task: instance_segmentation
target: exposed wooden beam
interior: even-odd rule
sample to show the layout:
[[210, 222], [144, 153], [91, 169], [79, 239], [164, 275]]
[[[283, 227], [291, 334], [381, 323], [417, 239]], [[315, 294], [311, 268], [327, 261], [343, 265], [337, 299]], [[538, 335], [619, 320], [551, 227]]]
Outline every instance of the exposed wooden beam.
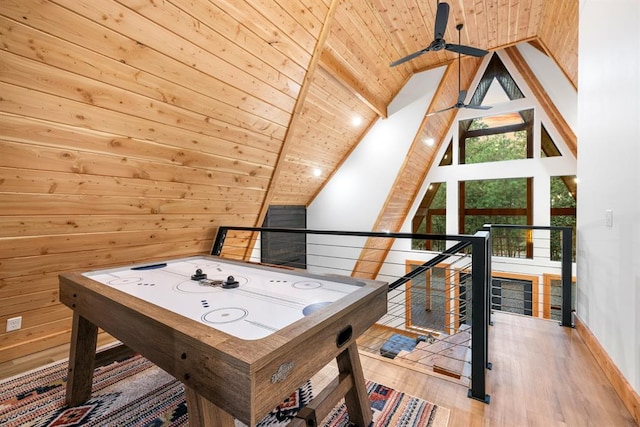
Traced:
[[[430, 116], [425, 115], [393, 185], [381, 210], [372, 231], [387, 231], [396, 232], [400, 230], [431, 166], [436, 152], [440, 145], [447, 142], [443, 140], [457, 115], [456, 109]], [[369, 238], [360, 254], [352, 273], [353, 277], [375, 278], [393, 243], [392, 239]], [[458, 72], [457, 63], [451, 63], [447, 68], [432, 101], [427, 109], [427, 113], [439, 110], [448, 106], [458, 98]], [[461, 78], [463, 87], [468, 87], [481, 64], [481, 59], [475, 58], [465, 58], [462, 64]], [[429, 147], [423, 141], [427, 135], [440, 142], [437, 146]]]
[[387, 118], [387, 106], [381, 101], [371, 94], [364, 82], [358, 81], [337, 59], [330, 49], [323, 49], [320, 55], [320, 66], [325, 69], [328, 73], [353, 93], [356, 97], [362, 101], [377, 114], [383, 118]]
[[[319, 65], [321, 53], [323, 51], [326, 40], [329, 34], [332, 22], [337, 9], [341, 0], [332, 0], [328, 10], [310, 62], [298, 95], [282, 146], [261, 208], [255, 224], [258, 227], [262, 225], [266, 216], [269, 206], [277, 190], [280, 183], [280, 175], [288, 152], [291, 146], [295, 129], [299, 121], [305, 102], [307, 94], [312, 83], [313, 76]], [[243, 259], [249, 259], [254, 243], [249, 243]], [[255, 236], [253, 236], [250, 241], [255, 242]]]
[[577, 137], [555, 105], [531, 69], [522, 55], [516, 47], [505, 48], [505, 51], [519, 72], [524, 78], [536, 98], [549, 117], [552, 123], [566, 144], [574, 155], [577, 156]]

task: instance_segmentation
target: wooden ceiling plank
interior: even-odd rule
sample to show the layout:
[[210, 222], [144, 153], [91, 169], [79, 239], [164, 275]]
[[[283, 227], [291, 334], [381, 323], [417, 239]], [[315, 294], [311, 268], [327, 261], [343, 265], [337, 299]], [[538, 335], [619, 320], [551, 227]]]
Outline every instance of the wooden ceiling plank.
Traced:
[[[280, 172], [283, 167], [288, 150], [293, 143], [293, 133], [300, 119], [300, 112], [302, 111], [307, 94], [312, 84], [312, 78], [319, 66], [321, 53], [330, 31], [334, 16], [340, 2], [340, 0], [332, 0], [315, 47], [315, 49], [304, 80], [295, 106], [290, 125], [279, 156], [275, 166], [271, 181], [258, 216], [258, 220], [255, 226], [260, 226], [266, 216], [271, 201], [277, 193], [281, 181]], [[251, 248], [247, 248], [248, 250], [245, 254], [247, 257]]]
[[[387, 61], [382, 59], [386, 57], [383, 43], [378, 42], [379, 38], [386, 39], [385, 34], [379, 27], [373, 28], [363, 15], [364, 2], [353, 4], [348, 4], [348, 14], [342, 10], [346, 4], [340, 8], [340, 13], [336, 14], [335, 22], [327, 42], [334, 52], [334, 56], [342, 63], [343, 68], [347, 69], [355, 78], [368, 83], [370, 93], [375, 97], [389, 103], [392, 93], [387, 87], [389, 79], [395, 76], [389, 73]], [[377, 19], [372, 21], [377, 25]], [[394, 85], [400, 83], [395, 80]]]
[[[304, 76], [304, 66], [308, 63], [309, 54], [300, 49], [294, 50], [298, 45], [288, 38], [280, 37], [264, 40], [247, 30], [245, 26], [234, 20], [210, 3], [190, 2], [183, 0], [173, 0], [173, 2], [156, 3], [145, 0], [128, 0], [126, 6], [159, 25], [171, 31], [207, 51], [232, 64], [245, 64], [248, 69], [254, 68], [270, 75], [276, 70], [299, 84]], [[273, 47], [291, 44], [288, 57]]]
[[[227, 56], [228, 52], [220, 51], [216, 53], [210, 52], [188, 39], [177, 35], [172, 29], [155, 22], [125, 6], [114, 2], [103, 2], [99, 10], [91, 0], [56, 0], [57, 3], [103, 25], [108, 25], [113, 29], [143, 45], [163, 53], [210, 75], [218, 78], [232, 85], [241, 78], [248, 84], [254, 86], [249, 91], [254, 90], [271, 92], [272, 96], [277, 97], [286, 94], [292, 98], [296, 98], [300, 84], [290, 80], [285, 75], [274, 70], [265, 69], [265, 64], [258, 61], [250, 62], [248, 66], [242, 67], [242, 62], [235, 62]], [[200, 35], [196, 33], [189, 33], [201, 44], [205, 44]], [[216, 40], [224, 45], [223, 38]], [[164, 16], [161, 14], [153, 16]]]
[[[109, 85], [122, 91], [144, 96], [159, 103], [182, 108], [203, 114], [215, 113], [216, 119], [233, 126], [255, 131], [273, 136], [283, 132], [290, 116], [282, 111], [264, 104], [260, 105], [257, 99], [237, 92], [228, 87], [223, 89], [217, 81], [208, 81], [206, 85], [196, 85], [190, 75], [186, 74], [180, 82], [192, 87], [185, 87], [122, 62], [109, 59], [85, 48], [22, 25], [13, 25], [6, 18], [0, 17], [0, 30], [11, 28], [13, 43], [9, 44], [7, 51], [42, 64], [86, 78]], [[224, 100], [219, 96], [223, 90], [226, 96]], [[5, 55], [7, 63], [14, 60]], [[40, 52], [47, 52], [46, 57]], [[264, 118], [259, 116], [267, 116], [268, 120]], [[130, 78], [134, 74], [135, 79]]]
[[365, 40], [369, 40], [374, 45], [368, 50], [376, 68], [371, 70], [376, 76], [375, 80], [378, 86], [387, 94], [385, 100], [388, 105], [395, 92], [389, 88], [404, 84], [405, 78], [392, 70], [388, 65], [396, 59], [395, 50], [393, 46], [387, 30], [382, 24], [372, 6], [369, 2], [359, 2], [358, 14], [363, 25], [359, 27]]
[[325, 49], [321, 52], [320, 65], [343, 85], [351, 91], [379, 116], [383, 118], [387, 118], [387, 111], [386, 104], [375, 98], [368, 90], [361, 80], [357, 80], [344, 69], [341, 65], [329, 51]]
[[[545, 4], [545, 0], [531, 0], [531, 17], [527, 26], [526, 31], [526, 38], [534, 37], [538, 36], [544, 12], [544, 8]], [[565, 3], [571, 3], [569, 2], [562, 2]]]
[[[160, 101], [175, 104], [198, 98], [193, 92], [201, 93], [202, 102], [214, 109], [223, 99], [222, 108], [226, 105], [243, 114], [237, 114], [246, 119], [246, 123], [251, 123], [259, 117], [247, 118], [247, 114], [269, 119], [281, 125], [287, 125], [291, 113], [274, 105], [274, 100], [265, 96], [266, 101], [259, 98], [259, 93], [249, 94], [177, 61], [169, 60], [162, 54], [143, 46], [103, 27], [101, 37], [92, 38], [92, 27], [94, 23], [52, 3], [46, 3], [46, 7], [31, 9], [29, 16], [29, 27], [0, 16], [0, 28], [11, 33], [12, 41], [7, 44], [7, 50], [62, 69], [81, 74], [96, 80], [108, 82], [121, 88], [154, 97]], [[25, 11], [18, 7], [8, 7], [18, 5], [29, 8], [29, 0], [19, 3], [7, 4], [2, 13], [20, 22]], [[56, 16], [56, 21], [47, 20], [47, 15]], [[188, 87], [187, 95], [181, 94]], [[66, 22], [61, 27], [57, 22]]]

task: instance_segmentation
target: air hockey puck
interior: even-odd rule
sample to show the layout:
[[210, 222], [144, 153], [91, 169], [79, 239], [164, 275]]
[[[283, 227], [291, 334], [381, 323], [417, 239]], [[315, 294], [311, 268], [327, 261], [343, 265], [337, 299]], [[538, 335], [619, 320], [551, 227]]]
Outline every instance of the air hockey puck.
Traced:
[[226, 289], [230, 289], [239, 287], [239, 282], [232, 276], [228, 276], [227, 280], [222, 282], [222, 288]]

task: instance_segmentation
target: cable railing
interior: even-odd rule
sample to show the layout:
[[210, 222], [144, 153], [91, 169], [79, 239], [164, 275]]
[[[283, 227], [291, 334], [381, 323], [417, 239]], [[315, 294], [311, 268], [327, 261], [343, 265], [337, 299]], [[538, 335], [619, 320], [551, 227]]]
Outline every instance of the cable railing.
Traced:
[[[572, 327], [572, 314], [575, 308], [576, 282], [573, 273], [574, 268], [573, 231], [572, 227], [544, 226], [533, 226], [493, 224], [483, 227], [490, 232], [493, 251], [491, 267], [491, 310], [559, 321], [562, 326]], [[494, 239], [497, 234], [506, 239], [505, 235], [512, 233], [526, 233], [528, 244], [533, 249], [528, 257], [514, 257], [500, 256], [500, 251], [496, 247]]]
[[[361, 350], [425, 372], [459, 382], [469, 387], [468, 396], [488, 403], [489, 398], [485, 390], [486, 369], [491, 366], [487, 360], [488, 309], [489, 233], [483, 230], [474, 235], [445, 235], [335, 231], [296, 229], [240, 227], [220, 227], [211, 253], [222, 257], [275, 265], [285, 268], [301, 268], [312, 274], [337, 274], [389, 282], [388, 305], [387, 313], [357, 341]], [[448, 247], [443, 253], [411, 250], [411, 239], [425, 239], [445, 241]], [[306, 252], [300, 255], [300, 247]]]
[[[379, 280], [389, 283], [388, 312], [358, 340], [359, 349], [371, 354], [431, 375], [436, 375], [469, 387], [468, 396], [489, 403], [485, 388], [486, 370], [492, 368], [487, 359], [488, 352], [487, 339], [491, 311], [499, 310], [518, 315], [554, 319], [564, 326], [571, 326], [575, 295], [575, 283], [572, 279], [573, 231], [570, 227], [551, 227], [500, 225], [486, 225], [477, 235], [445, 235], [241, 227], [220, 227], [211, 253], [223, 257], [305, 270], [314, 274], [333, 274]], [[411, 249], [422, 240], [430, 240], [448, 248], [441, 252]], [[520, 243], [521, 251], [507, 236], [511, 233], [525, 234], [526, 244]]]

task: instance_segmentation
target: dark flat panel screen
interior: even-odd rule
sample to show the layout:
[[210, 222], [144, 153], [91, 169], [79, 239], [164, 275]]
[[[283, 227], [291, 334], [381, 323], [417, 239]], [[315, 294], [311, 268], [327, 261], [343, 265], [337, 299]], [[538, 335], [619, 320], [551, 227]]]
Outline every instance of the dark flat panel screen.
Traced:
[[[261, 232], [261, 262], [271, 264], [289, 266], [297, 268], [306, 268], [306, 233], [293, 233]], [[262, 227], [279, 228], [287, 228], [306, 229], [306, 206], [270, 206]]]

